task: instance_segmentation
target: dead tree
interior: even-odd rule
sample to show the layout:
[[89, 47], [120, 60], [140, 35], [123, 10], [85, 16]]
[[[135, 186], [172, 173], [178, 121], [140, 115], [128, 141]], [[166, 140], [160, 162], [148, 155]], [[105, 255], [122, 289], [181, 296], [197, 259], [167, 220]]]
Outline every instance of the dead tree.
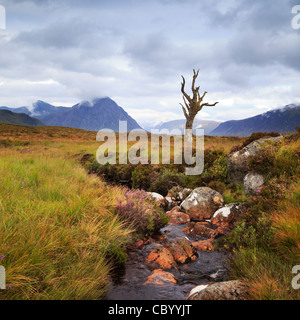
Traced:
[[207, 93], [206, 90], [201, 97], [199, 93], [200, 86], [195, 88], [195, 83], [196, 79], [198, 76], [199, 70], [196, 72], [193, 68], [193, 74], [194, 72], [192, 84], [191, 90], [192, 89], [193, 96], [191, 97], [184, 91], [185, 87], [185, 79], [182, 75], [181, 91], [183, 95], [183, 99], [185, 106], [184, 105], [180, 103], [182, 107], [186, 120], [186, 124], [185, 128], [187, 129], [191, 129], [192, 131], [194, 120], [198, 112], [205, 106], [211, 107], [216, 105], [219, 102], [216, 102], [212, 104], [206, 103], [202, 103], [203, 99]]

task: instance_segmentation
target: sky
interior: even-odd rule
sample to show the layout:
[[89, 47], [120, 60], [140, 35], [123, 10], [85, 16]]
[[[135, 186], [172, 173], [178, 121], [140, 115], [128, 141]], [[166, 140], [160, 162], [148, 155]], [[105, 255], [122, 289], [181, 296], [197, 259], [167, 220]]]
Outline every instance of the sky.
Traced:
[[222, 121], [247, 118], [291, 103], [300, 104], [300, 29], [294, 29], [291, 22], [295, 15], [292, 10], [300, 1], [294, 0], [105, 0], [0, 0], [6, 12], [6, 29], [0, 31], [0, 105], [10, 107], [31, 106], [37, 99], [59, 106], [71, 106], [83, 100], [91, 100], [97, 97], [110, 97], [142, 125], [184, 118], [182, 110], [181, 75], [186, 78], [186, 91], [189, 95], [193, 71], [200, 69], [196, 85], [200, 87], [200, 93], [208, 91], [204, 102], [219, 102], [216, 106], [203, 108], [198, 115], [197, 119]]

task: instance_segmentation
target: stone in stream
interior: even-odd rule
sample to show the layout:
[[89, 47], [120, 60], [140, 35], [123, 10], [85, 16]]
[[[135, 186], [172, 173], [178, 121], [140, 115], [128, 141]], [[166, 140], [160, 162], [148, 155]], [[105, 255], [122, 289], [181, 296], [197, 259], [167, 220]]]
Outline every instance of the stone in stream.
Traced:
[[196, 259], [198, 255], [196, 250], [188, 239], [184, 238], [180, 238], [179, 240], [166, 243], [163, 247], [160, 247], [152, 250], [146, 259], [146, 262], [151, 263], [155, 267], [166, 269], [170, 269], [173, 267], [177, 268], [177, 263], [182, 264]]
[[167, 248], [163, 247], [159, 247], [151, 251], [146, 260], [147, 263], [151, 263], [153, 267], [165, 269], [170, 269], [173, 267], [177, 268], [177, 264], [173, 256], [169, 250]]
[[215, 238], [219, 233], [218, 231], [205, 226], [200, 222], [192, 222], [188, 224], [188, 226], [182, 231], [188, 234], [192, 234], [200, 236], [211, 239]]
[[180, 207], [178, 206], [175, 207], [171, 209], [172, 210], [166, 212], [166, 215], [169, 216], [170, 220], [169, 221], [169, 225], [180, 224], [185, 224], [189, 222], [190, 222], [190, 220], [189, 215], [186, 214], [180, 211]]
[[163, 285], [167, 283], [171, 283], [175, 284], [179, 281], [178, 280], [172, 273], [164, 271], [161, 269], [157, 269], [153, 271], [153, 272], [149, 277], [148, 275], [147, 280], [143, 285], [151, 284], [154, 285]]
[[206, 240], [202, 240], [195, 242], [192, 243], [192, 244], [197, 250], [204, 251], [211, 251], [215, 250], [215, 248], [212, 242], [213, 242], [213, 239], [208, 239]]
[[180, 207], [182, 211], [189, 215], [191, 219], [198, 220], [210, 219], [213, 215], [217, 209], [221, 207], [224, 201], [222, 195], [218, 192], [210, 188], [206, 187], [200, 187], [193, 190], [187, 198], [182, 202]]

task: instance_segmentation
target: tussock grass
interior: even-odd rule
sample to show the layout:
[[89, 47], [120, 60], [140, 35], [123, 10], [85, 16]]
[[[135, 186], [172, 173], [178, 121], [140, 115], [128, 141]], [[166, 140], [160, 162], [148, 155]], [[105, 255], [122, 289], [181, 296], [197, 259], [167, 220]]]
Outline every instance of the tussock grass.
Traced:
[[87, 174], [77, 161], [69, 155], [61, 145], [55, 145], [47, 148], [42, 144], [29, 147], [7, 148], [0, 150], [0, 254], [5, 256], [0, 262], [6, 269], [7, 285], [11, 289], [0, 292], [0, 299], [100, 299], [104, 296], [109, 274], [111, 267], [108, 256], [122, 248], [130, 239], [131, 230], [123, 224], [115, 214], [116, 198], [120, 198], [124, 192], [123, 188], [113, 187], [108, 187], [96, 177]]

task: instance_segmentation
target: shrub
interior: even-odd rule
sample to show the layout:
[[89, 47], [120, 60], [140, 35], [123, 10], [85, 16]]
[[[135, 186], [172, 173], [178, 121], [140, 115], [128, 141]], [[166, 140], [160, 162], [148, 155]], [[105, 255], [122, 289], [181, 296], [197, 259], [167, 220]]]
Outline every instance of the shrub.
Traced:
[[158, 192], [164, 196], [166, 196], [169, 190], [173, 188], [175, 186], [185, 186], [186, 176], [184, 173], [180, 173], [174, 170], [174, 171], [163, 168], [158, 174], [156, 179], [152, 182], [151, 181], [151, 186], [150, 191]]
[[124, 196], [125, 196], [125, 199], [119, 199], [116, 209], [117, 214], [126, 222], [134, 227], [137, 233], [141, 235], [150, 235], [156, 232], [165, 225], [168, 221], [168, 217], [157, 207], [152, 199], [148, 195], [144, 190], [130, 190], [128, 189]]

